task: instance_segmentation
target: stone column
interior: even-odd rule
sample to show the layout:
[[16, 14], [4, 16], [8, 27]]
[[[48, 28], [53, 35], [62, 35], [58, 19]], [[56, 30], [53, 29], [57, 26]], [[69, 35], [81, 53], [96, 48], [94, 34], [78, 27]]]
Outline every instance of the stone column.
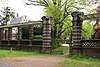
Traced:
[[76, 53], [80, 54], [82, 51], [81, 38], [82, 32], [81, 34], [82, 30], [82, 21], [83, 21], [80, 17], [80, 15], [85, 15], [81, 12], [73, 12], [72, 15], [73, 19], [72, 23], [73, 21], [73, 26], [72, 30], [73, 28], [72, 33], [72, 53]]
[[34, 24], [30, 25], [29, 26], [29, 39], [32, 40], [33, 38], [33, 27], [34, 29], [33, 25]]
[[18, 40], [21, 40], [22, 38], [22, 27], [20, 25], [18, 28]]
[[33, 27], [34, 29], [33, 25], [34, 24], [30, 25], [29, 26], [29, 36], [30, 42], [29, 40], [29, 45], [32, 45], [33, 35]]
[[8, 40], [12, 40], [12, 28], [10, 26], [8, 29]]
[[8, 40], [8, 28], [6, 28], [4, 29], [5, 33], [4, 36], [5, 38], [3, 39]]
[[2, 45], [1, 39], [2, 41], [3, 39], [3, 33], [4, 29], [2, 28], [0, 28], [0, 45]]
[[49, 16], [44, 16], [42, 17], [43, 23], [43, 43], [42, 50], [43, 52], [47, 52], [50, 53], [51, 49], [51, 26], [52, 18]]
[[4, 32], [3, 34], [4, 29], [2, 28], [0, 28], [0, 40], [3, 40], [3, 38]]

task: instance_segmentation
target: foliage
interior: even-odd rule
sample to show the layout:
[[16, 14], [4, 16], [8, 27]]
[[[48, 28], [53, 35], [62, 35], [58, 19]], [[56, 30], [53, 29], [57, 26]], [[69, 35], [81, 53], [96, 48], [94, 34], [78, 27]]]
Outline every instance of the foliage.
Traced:
[[[46, 15], [51, 16], [52, 16], [53, 20], [52, 21], [52, 29], [53, 31], [52, 30], [53, 34], [54, 37], [52, 38], [61, 38], [62, 33], [64, 32], [66, 28], [64, 27], [67, 27], [72, 24], [70, 22], [68, 26], [64, 26], [64, 23], [68, 24], [67, 21], [64, 20], [70, 19], [66, 16], [68, 16], [68, 12], [73, 11], [78, 9], [75, 7], [74, 6], [76, 5], [75, 1], [70, 0], [72, 1], [64, 1], [64, 4], [63, 2], [62, 4], [63, 0], [56, 0], [52, 1], [54, 0], [50, 0], [46, 2], [48, 2], [48, 6], [44, 9], [46, 10], [44, 10]], [[72, 5], [71, 6], [71, 4], [72, 4]]]
[[69, 52], [69, 51], [68, 47], [61, 47], [63, 46], [59, 47], [55, 49], [52, 50], [51, 54], [56, 55], [64, 54], [68, 54]]
[[2, 11], [1, 9], [2, 13], [1, 18], [1, 24], [3, 25], [7, 25], [7, 22], [11, 19], [9, 18], [14, 18], [15, 17], [14, 13], [15, 14], [13, 11], [12, 12], [10, 7], [4, 7]]
[[51, 41], [52, 48], [51, 46], [52, 49], [57, 49], [55, 48], [61, 47], [61, 40], [57, 38], [52, 38]]
[[63, 34], [61, 35], [65, 38], [70, 39], [72, 35], [72, 21], [70, 16], [66, 18], [68, 19], [65, 20], [64, 26], [63, 26], [65, 30]]
[[33, 39], [42, 39], [44, 38], [40, 35], [35, 35]]
[[81, 25], [83, 25], [82, 28], [83, 28], [82, 33], [82, 39], [91, 39], [91, 35], [93, 35], [93, 25], [89, 23], [91, 22], [85, 22]]

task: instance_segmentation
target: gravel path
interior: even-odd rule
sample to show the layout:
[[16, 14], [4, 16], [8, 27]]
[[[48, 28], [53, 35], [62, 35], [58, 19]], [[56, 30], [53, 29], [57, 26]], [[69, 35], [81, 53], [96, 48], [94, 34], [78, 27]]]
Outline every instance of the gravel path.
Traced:
[[57, 57], [53, 56], [35, 56], [31, 57], [25, 57], [11, 58], [0, 58], [0, 67], [61, 67], [59, 63], [63, 61], [64, 59], [62, 57], [58, 57], [57, 55]]

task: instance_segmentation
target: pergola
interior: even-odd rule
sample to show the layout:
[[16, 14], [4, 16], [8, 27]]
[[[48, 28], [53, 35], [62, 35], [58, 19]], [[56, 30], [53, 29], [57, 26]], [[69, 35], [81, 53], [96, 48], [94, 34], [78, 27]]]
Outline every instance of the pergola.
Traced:
[[73, 21], [73, 25], [72, 38], [72, 42], [71, 53], [75, 53], [80, 54], [81, 53], [86, 55], [95, 56], [100, 56], [100, 40], [99, 39], [89, 40], [82, 40], [81, 35], [82, 37], [82, 24], [83, 20], [95, 20], [100, 18], [100, 14], [92, 14], [84, 15], [84, 13], [80, 12], [73, 12], [72, 15], [73, 19], [72, 23]]
[[[45, 52], [50, 52], [51, 44], [51, 22], [52, 18], [48, 16], [43, 16], [42, 19], [44, 21], [39, 21], [27, 22], [23, 23], [13, 24], [2, 26], [0, 26], [0, 46], [1, 44], [0, 48], [1, 47], [6, 44], [6, 46], [10, 45], [11, 47], [15, 46], [20, 46], [24, 45], [22, 46], [28, 45], [25, 47], [29, 46], [40, 45], [41, 48], [42, 46], [42, 51]], [[42, 37], [43, 35], [43, 40], [39, 41], [41, 40], [34, 40], [33, 38], [34, 34], [33, 36], [34, 32], [33, 33], [34, 29], [33, 28], [38, 25], [40, 24], [43, 24], [43, 33]], [[22, 39], [22, 29], [24, 26], [28, 26], [29, 28], [29, 39], [28, 40]], [[18, 28], [18, 36], [17, 34], [18, 38], [19, 39], [13, 40], [12, 39], [12, 28], [14, 28], [14, 27]], [[13, 43], [13, 46], [12, 45]]]

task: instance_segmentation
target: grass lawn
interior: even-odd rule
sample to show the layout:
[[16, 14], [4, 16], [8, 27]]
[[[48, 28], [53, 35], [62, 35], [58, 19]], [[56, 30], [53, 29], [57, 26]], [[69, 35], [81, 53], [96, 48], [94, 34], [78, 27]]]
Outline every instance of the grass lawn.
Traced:
[[[69, 55], [64, 57], [65, 60], [61, 63], [62, 67], [100, 67], [100, 58], [93, 57], [95, 58], [92, 57], [80, 55], [81, 56], [77, 55]], [[62, 47], [64, 48], [60, 47], [58, 48], [53, 50], [53, 54], [62, 54], [60, 55], [64, 54], [68, 54], [68, 48], [66, 47]]]
[[100, 59], [88, 57], [86, 57], [82, 56], [74, 55], [70, 57], [66, 57], [65, 61], [62, 63], [62, 67], [100, 67]]
[[38, 52], [33, 52], [21, 51], [14, 51], [14, 49], [11, 53], [10, 50], [0, 50], [0, 58], [9, 57], [15, 57], [28, 56], [37, 56], [45, 55], [47, 54], [43, 54]]
[[[79, 55], [81, 56], [77, 55], [71, 55], [67, 56], [63, 56], [64, 60], [61, 64], [62, 66], [63, 67], [100, 67], [100, 58], [93, 58], [86, 56]], [[0, 50], [0, 58], [11, 57], [16, 57], [29, 56], [45, 56], [50, 54], [45, 54], [37, 52], [33, 52], [21, 51], [14, 51], [14, 49], [11, 53], [10, 50]], [[62, 50], [61, 46], [60, 48], [59, 48], [53, 51], [55, 51]], [[67, 48], [64, 48], [63, 51], [63, 53], [66, 52]], [[53, 56], [57, 56], [55, 54], [55, 52]], [[67, 50], [67, 52], [68, 52], [68, 51]], [[58, 52], [58, 54], [59, 54], [59, 53]], [[61, 56], [62, 58], [62, 55]]]

